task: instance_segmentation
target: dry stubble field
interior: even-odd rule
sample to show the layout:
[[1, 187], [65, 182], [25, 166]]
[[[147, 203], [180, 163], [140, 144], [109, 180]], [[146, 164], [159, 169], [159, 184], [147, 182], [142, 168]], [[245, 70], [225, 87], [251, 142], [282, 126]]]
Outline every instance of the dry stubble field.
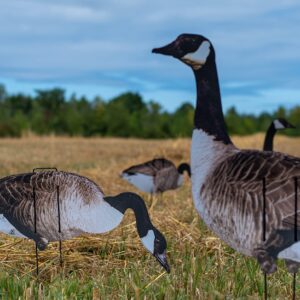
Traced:
[[[163, 200], [158, 202], [150, 213], [153, 222], [166, 236], [168, 243], [168, 255], [172, 273], [166, 274], [152, 256], [145, 251], [138, 238], [132, 212], [127, 212], [123, 221], [118, 229], [103, 235], [80, 237], [63, 243], [64, 267], [59, 267], [57, 244], [51, 244], [45, 252], [40, 252], [40, 277], [37, 282], [35, 275], [35, 249], [32, 241], [8, 237], [1, 234], [0, 249], [0, 299], [180, 299], [260, 299], [263, 294], [263, 278], [255, 261], [237, 254], [225, 245], [209, 231], [199, 218], [193, 207], [190, 183], [186, 177], [184, 186], [177, 190], [165, 193]], [[126, 191], [139, 192], [118, 177], [121, 170], [131, 165], [156, 157], [164, 156], [178, 163], [189, 160], [190, 139], [166, 140], [147, 140], [104, 138], [69, 138], [49, 137], [41, 138], [34, 137], [19, 139], [0, 139], [0, 175], [4, 176], [16, 173], [29, 172], [35, 167], [54, 166], [61, 170], [75, 172], [90, 178], [100, 185], [106, 194], [111, 195]], [[291, 277], [280, 263], [279, 272], [269, 278], [271, 299], [285, 299], [291, 296]], [[300, 140], [277, 136], [274, 149], [294, 155], [300, 156]], [[262, 148], [263, 135], [233, 138], [236, 145], [242, 148]], [[148, 195], [141, 194], [149, 206]], [[297, 294], [300, 298], [300, 286]]]

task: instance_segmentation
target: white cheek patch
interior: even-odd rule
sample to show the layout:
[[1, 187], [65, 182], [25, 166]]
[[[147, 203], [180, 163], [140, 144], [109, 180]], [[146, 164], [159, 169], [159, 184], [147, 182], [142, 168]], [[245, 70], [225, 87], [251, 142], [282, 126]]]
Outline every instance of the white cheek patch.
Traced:
[[142, 242], [144, 246], [149, 252], [153, 254], [154, 252], [154, 244], [155, 236], [153, 230], [149, 230], [146, 236], [142, 238], [141, 239]]
[[210, 44], [208, 41], [204, 41], [196, 51], [191, 53], [188, 53], [184, 56], [181, 59], [188, 64], [192, 66], [193, 69], [197, 70], [201, 68], [205, 63], [210, 52]]
[[276, 129], [283, 129], [286, 127], [278, 120], [274, 120], [273, 123]]

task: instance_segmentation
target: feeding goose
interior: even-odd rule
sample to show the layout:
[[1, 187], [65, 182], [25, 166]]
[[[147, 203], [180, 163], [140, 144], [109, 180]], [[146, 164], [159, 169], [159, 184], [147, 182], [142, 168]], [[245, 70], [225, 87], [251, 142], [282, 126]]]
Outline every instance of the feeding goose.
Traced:
[[288, 128], [296, 128], [286, 120], [282, 118], [277, 118], [271, 123], [267, 131], [264, 142], [263, 150], [266, 151], [273, 151], [273, 143], [274, 137], [278, 129], [279, 130], [280, 130]]
[[[200, 35], [192, 34], [182, 34], [173, 42], [163, 47], [155, 49], [151, 52], [172, 56], [178, 59], [192, 68], [196, 79], [197, 99], [194, 121], [194, 128], [192, 137], [191, 156], [192, 186], [193, 200], [197, 211], [209, 228], [230, 246], [243, 254], [256, 257], [264, 273], [270, 273], [276, 271], [276, 258], [284, 258], [289, 272], [295, 272], [298, 268], [300, 260], [300, 242], [295, 241], [294, 232], [294, 219], [298, 220], [297, 225], [299, 229], [300, 217], [295, 218], [294, 208], [295, 190], [295, 177], [300, 177], [300, 158], [276, 152], [267, 152], [252, 150], [241, 150], [234, 146], [226, 130], [222, 109], [221, 98], [213, 45], [208, 39]], [[264, 228], [263, 223], [263, 181], [264, 177], [266, 190], [266, 217], [265, 240], [263, 241]], [[300, 236], [300, 232], [297, 228], [296, 241]]]
[[[116, 196], [105, 196], [102, 190], [92, 181], [85, 177], [72, 173], [51, 171], [8, 176], [0, 180], [0, 212], [4, 218], [0, 223], [5, 228], [14, 228], [22, 235], [34, 240], [40, 250], [44, 250], [49, 242], [68, 239], [86, 233], [105, 233], [115, 228], [120, 224], [127, 209], [132, 209], [135, 215], [138, 234], [144, 246], [159, 262], [168, 272], [170, 271], [166, 258], [166, 241], [163, 235], [154, 226], [151, 222], [144, 201], [137, 195], [133, 193], [122, 193]], [[61, 233], [58, 229], [58, 218], [57, 187], [59, 187], [59, 197]], [[35, 191], [36, 215], [34, 209], [33, 189]]]
[[186, 171], [190, 177], [191, 176], [190, 167], [188, 163], [182, 163], [177, 167], [171, 161], [164, 158], [157, 158], [150, 161], [140, 164], [132, 166], [126, 169], [121, 173], [121, 177], [133, 185], [140, 190], [144, 192], [153, 194], [158, 193], [162, 193], [168, 190], [176, 189], [182, 185], [184, 180], [183, 173]]

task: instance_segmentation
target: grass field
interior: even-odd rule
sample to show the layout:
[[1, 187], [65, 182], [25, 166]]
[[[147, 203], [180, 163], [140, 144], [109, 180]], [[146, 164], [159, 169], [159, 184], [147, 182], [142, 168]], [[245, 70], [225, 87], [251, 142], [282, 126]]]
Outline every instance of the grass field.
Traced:
[[[150, 213], [153, 222], [166, 236], [168, 243], [168, 256], [172, 273], [167, 274], [150, 254], [143, 248], [137, 234], [132, 211], [128, 212], [119, 228], [105, 235], [80, 237], [63, 243], [64, 267], [59, 267], [57, 244], [51, 244], [48, 249], [40, 253], [40, 277], [38, 282], [35, 276], [35, 247], [32, 241], [11, 238], [1, 234], [0, 249], [0, 289], [1, 299], [223, 299], [260, 299], [263, 294], [263, 277], [255, 261], [237, 254], [221, 242], [202, 222], [195, 211], [192, 203], [190, 183], [186, 177], [184, 186], [177, 190], [165, 193], [163, 200], [159, 201]], [[190, 139], [155, 141], [94, 138], [90, 139], [78, 138], [59, 138], [55, 137], [39, 138], [34, 137], [21, 139], [0, 139], [0, 176], [31, 171], [33, 167], [55, 166], [61, 170], [76, 172], [92, 179], [99, 184], [108, 196], [124, 191], [138, 191], [118, 177], [121, 170], [133, 164], [157, 157], [164, 156], [177, 163], [189, 160]], [[280, 263], [279, 272], [269, 277], [271, 299], [286, 299], [291, 296], [292, 278]], [[300, 156], [300, 140], [277, 136], [274, 149], [294, 155]], [[262, 148], [263, 134], [254, 136], [233, 138], [236, 145], [242, 148]], [[147, 195], [141, 194], [146, 202], [150, 203]], [[297, 296], [300, 297], [300, 285]]]

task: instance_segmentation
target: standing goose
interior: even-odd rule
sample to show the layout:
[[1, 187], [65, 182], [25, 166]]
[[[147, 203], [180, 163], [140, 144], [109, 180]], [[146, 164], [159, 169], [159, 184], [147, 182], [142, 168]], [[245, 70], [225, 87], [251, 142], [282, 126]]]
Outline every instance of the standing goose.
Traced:
[[[105, 233], [117, 227], [122, 220], [125, 212], [129, 208], [134, 211], [138, 233], [144, 246], [159, 262], [169, 273], [169, 268], [166, 257], [166, 241], [164, 237], [151, 223], [144, 201], [137, 195], [133, 193], [122, 193], [116, 196], [104, 196], [103, 191], [92, 181], [87, 178], [72, 173], [49, 171], [8, 176], [0, 180], [0, 212], [6, 220], [7, 225], [2, 217], [2, 224], [6, 228], [10, 226], [26, 237], [34, 240], [41, 251], [46, 248], [48, 242], [69, 239], [85, 233]], [[57, 187], [59, 187], [60, 212], [61, 232], [58, 231], [58, 220]], [[35, 231], [35, 218], [33, 193], [35, 189], [36, 209], [36, 234]]]
[[158, 193], [162, 193], [168, 190], [175, 189], [179, 187], [183, 184], [183, 174], [185, 170], [191, 177], [190, 166], [186, 163], [182, 163], [176, 168], [174, 163], [164, 158], [157, 158], [150, 161], [140, 164], [132, 166], [126, 169], [121, 173], [121, 177], [133, 185], [137, 188], [144, 192], [153, 194]]
[[277, 118], [271, 123], [267, 131], [264, 142], [263, 150], [266, 151], [273, 151], [273, 143], [274, 137], [278, 129], [279, 130], [289, 128], [295, 128], [295, 127], [284, 119], [282, 118]]
[[[300, 229], [300, 217], [295, 218], [294, 208], [295, 190], [295, 177], [300, 176], [300, 158], [295, 157], [281, 153], [250, 150], [240, 150], [234, 146], [227, 133], [222, 109], [220, 91], [215, 60], [215, 52], [213, 46], [209, 40], [202, 36], [193, 34], [182, 34], [173, 42], [161, 48], [153, 49], [153, 52], [175, 57], [192, 68], [196, 80], [197, 96], [191, 152], [192, 186], [193, 199], [196, 209], [207, 225], [212, 230], [223, 240], [233, 248], [246, 255], [256, 257], [264, 273], [270, 273], [276, 270], [276, 257], [285, 259], [289, 272], [296, 272], [300, 260], [300, 243], [294, 240], [294, 219], [298, 220], [297, 225]], [[265, 239], [263, 242], [263, 201], [262, 184], [264, 177], [266, 185], [266, 222]], [[300, 231], [297, 230], [296, 238], [300, 239]]]

